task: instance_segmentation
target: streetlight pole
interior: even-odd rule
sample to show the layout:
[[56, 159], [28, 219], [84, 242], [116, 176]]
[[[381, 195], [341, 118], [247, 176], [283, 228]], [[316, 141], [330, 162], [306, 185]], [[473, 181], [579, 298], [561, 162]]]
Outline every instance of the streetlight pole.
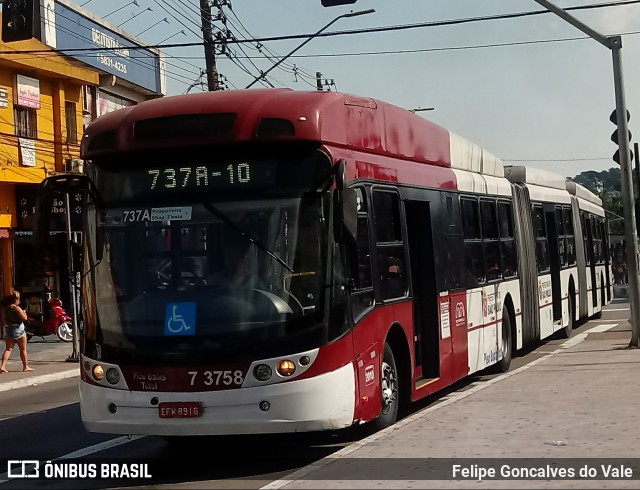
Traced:
[[621, 55], [622, 41], [621, 36], [614, 36], [606, 37], [587, 26], [547, 0], [534, 0], [539, 4], [568, 22], [612, 51], [617, 127], [619, 142], [621, 177], [625, 231], [627, 266], [630, 291], [629, 295], [631, 315], [630, 320], [632, 335], [629, 347], [640, 347], [640, 317], [638, 308], [640, 307], [637, 227], [635, 218], [634, 195], [632, 176], [625, 95], [622, 71], [622, 59]]
[[415, 114], [416, 112], [431, 111], [432, 111], [436, 108], [432, 107], [428, 107], [426, 108], [418, 108], [410, 109], [409, 112], [411, 112]]
[[376, 9], [369, 9], [367, 10], [351, 12], [338, 16], [309, 37], [303, 42], [273, 65], [266, 71], [259, 74], [250, 84], [245, 87], [247, 89], [251, 87], [260, 80], [265, 78], [268, 73], [270, 72], [300, 49], [317, 36], [340, 19], [345, 18], [352, 17], [374, 13]]

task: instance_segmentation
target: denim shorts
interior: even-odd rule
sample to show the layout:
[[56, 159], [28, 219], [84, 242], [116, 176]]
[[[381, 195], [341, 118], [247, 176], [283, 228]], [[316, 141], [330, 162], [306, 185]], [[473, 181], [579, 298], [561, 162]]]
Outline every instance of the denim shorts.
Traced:
[[4, 337], [11, 339], [16, 340], [20, 338], [26, 334], [24, 323], [18, 324], [8, 324], [4, 326]]

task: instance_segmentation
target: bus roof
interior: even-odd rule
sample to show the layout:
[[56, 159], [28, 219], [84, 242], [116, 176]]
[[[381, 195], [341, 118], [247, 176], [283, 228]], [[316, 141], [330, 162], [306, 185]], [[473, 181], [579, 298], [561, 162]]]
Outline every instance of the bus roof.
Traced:
[[253, 89], [212, 92], [173, 96], [147, 101], [104, 115], [87, 127], [81, 146], [82, 157], [86, 159], [117, 153], [217, 144], [252, 143], [275, 141], [305, 141], [439, 166], [450, 167], [503, 177], [502, 165], [498, 159], [479, 147], [407, 110], [375, 99], [340, 93], [316, 91], [309, 92], [286, 89]]
[[523, 166], [514, 166], [508, 165], [504, 167], [505, 176], [513, 183], [521, 183], [563, 190], [567, 191], [566, 182], [566, 178], [558, 174], [540, 169]]
[[569, 193], [577, 197], [585, 200], [597, 205], [598, 206], [602, 206], [602, 201], [599, 197], [589, 190], [583, 186], [573, 181], [566, 181], [566, 187]]

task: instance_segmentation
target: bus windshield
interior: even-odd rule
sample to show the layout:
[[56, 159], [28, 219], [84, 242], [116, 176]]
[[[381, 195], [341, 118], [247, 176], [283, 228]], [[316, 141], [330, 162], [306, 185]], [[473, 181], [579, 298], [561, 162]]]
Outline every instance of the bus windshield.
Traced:
[[[102, 199], [99, 205], [88, 206], [89, 231], [86, 245], [89, 251], [85, 269], [94, 285], [95, 330], [85, 333], [91, 342], [99, 339], [103, 353], [115, 348], [134, 352], [155, 351], [175, 355], [181, 352], [186, 356], [198, 351], [226, 350], [265, 342], [277, 342], [291, 335], [304, 336], [305, 330], [318, 328], [322, 320], [327, 268], [329, 198], [300, 179], [297, 190], [193, 189], [174, 192], [135, 192], [135, 185], [128, 185], [128, 174], [93, 164], [90, 174]], [[161, 176], [156, 182], [169, 173], [161, 167], [147, 169], [152, 180], [157, 173]], [[119, 193], [109, 192], [119, 178]], [[260, 162], [248, 162], [252, 171]], [[134, 175], [129, 182], [134, 184], [139, 177]], [[95, 223], [95, 232], [91, 232], [91, 222]]]

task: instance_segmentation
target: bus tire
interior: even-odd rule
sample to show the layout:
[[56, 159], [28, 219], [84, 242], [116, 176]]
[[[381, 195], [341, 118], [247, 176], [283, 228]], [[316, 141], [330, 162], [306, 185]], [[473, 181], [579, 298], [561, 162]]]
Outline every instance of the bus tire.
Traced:
[[386, 342], [385, 344], [380, 374], [380, 390], [381, 410], [380, 414], [372, 423], [376, 430], [382, 430], [394, 424], [397, 418], [398, 408], [398, 391], [399, 385], [397, 369], [394, 355], [390, 345]]
[[567, 339], [571, 337], [574, 326], [574, 303], [571, 293], [568, 297], [568, 317], [569, 315], [568, 323], [566, 326], [558, 331], [558, 338], [563, 339]]
[[501, 332], [502, 343], [503, 347], [502, 358], [495, 366], [495, 371], [501, 373], [508, 372], [513, 354], [513, 348], [514, 344], [513, 337], [513, 333], [511, 325], [511, 320], [507, 308], [503, 308], [503, 312]]

